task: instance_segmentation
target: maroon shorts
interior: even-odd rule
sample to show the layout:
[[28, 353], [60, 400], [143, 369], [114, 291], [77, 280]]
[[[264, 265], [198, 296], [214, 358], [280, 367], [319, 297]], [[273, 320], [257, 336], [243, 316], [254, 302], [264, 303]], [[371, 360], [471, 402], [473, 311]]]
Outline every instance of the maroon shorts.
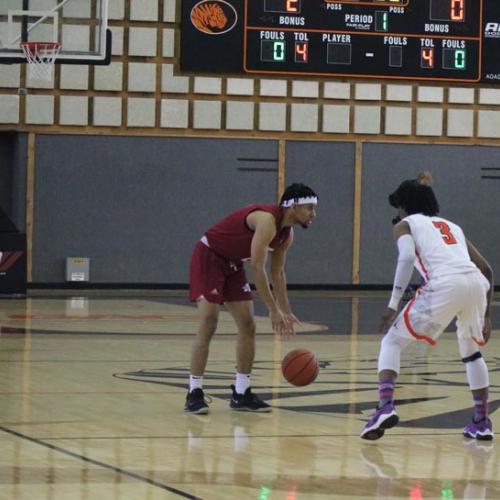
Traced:
[[216, 254], [208, 247], [201, 242], [198, 242], [191, 257], [190, 270], [190, 300], [195, 301], [203, 297], [210, 303], [221, 304], [224, 302], [245, 301], [254, 299], [246, 277], [245, 271], [242, 262], [234, 263]]

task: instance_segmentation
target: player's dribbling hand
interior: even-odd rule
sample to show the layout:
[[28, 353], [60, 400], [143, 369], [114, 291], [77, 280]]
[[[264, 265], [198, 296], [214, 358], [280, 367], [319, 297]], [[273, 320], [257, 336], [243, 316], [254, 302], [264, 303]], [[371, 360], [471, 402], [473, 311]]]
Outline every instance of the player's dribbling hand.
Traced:
[[288, 338], [292, 334], [293, 330], [293, 325], [291, 328], [284, 315], [280, 310], [270, 313], [270, 318], [272, 326], [273, 331], [282, 338]]
[[289, 329], [289, 334], [290, 336], [294, 336], [296, 332], [295, 331], [295, 326], [301, 326], [301, 323], [293, 313], [285, 313], [284, 316], [285, 322], [286, 322]]
[[386, 333], [389, 328], [394, 320], [398, 312], [391, 308], [387, 308], [385, 312], [383, 314], [380, 320], [379, 330], [377, 330], [381, 333]]

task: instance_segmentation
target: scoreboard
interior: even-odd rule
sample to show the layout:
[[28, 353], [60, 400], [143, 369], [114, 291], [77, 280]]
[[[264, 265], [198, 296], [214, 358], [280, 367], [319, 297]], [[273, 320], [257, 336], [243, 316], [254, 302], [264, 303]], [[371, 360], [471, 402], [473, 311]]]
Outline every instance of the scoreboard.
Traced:
[[500, 83], [500, 0], [182, 0], [181, 53], [181, 70], [195, 72], [375, 78], [379, 79], [426, 80], [473, 83]]

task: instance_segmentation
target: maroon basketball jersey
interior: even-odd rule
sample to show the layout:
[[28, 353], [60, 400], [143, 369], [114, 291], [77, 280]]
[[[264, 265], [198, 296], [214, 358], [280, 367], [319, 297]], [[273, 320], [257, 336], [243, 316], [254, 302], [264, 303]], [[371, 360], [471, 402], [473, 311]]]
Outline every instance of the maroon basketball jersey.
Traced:
[[210, 248], [219, 255], [235, 262], [250, 258], [251, 254], [251, 241], [255, 232], [246, 225], [246, 218], [250, 213], [258, 210], [272, 213], [275, 218], [277, 233], [271, 242], [269, 246], [274, 249], [287, 240], [291, 229], [290, 227], [286, 227], [280, 230], [283, 217], [283, 210], [280, 206], [263, 204], [254, 204], [249, 206], [242, 208], [230, 214], [209, 229], [205, 234]]

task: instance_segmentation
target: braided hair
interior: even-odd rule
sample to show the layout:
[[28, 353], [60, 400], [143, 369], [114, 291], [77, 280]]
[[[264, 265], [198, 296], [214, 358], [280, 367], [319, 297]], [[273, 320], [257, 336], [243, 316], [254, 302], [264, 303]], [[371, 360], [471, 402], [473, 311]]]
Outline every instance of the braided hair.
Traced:
[[439, 205], [433, 190], [431, 186], [420, 182], [415, 179], [403, 181], [395, 191], [388, 197], [390, 205], [396, 208], [403, 208], [408, 215], [420, 213], [429, 216], [436, 216], [439, 212]]

